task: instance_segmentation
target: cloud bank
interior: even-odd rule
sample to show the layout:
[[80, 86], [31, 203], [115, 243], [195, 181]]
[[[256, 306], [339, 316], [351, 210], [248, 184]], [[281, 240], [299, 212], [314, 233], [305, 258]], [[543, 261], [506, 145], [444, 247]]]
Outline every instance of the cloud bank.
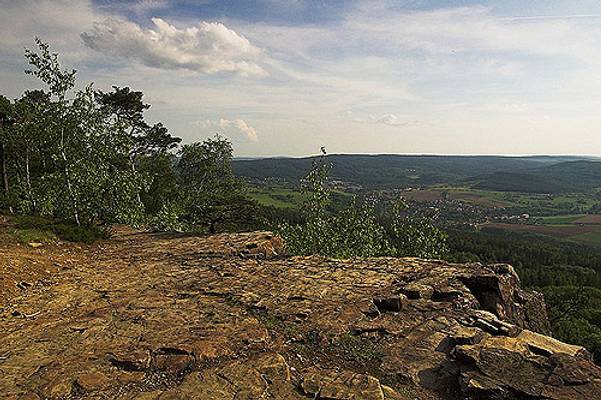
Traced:
[[96, 22], [91, 30], [81, 34], [82, 41], [90, 48], [108, 55], [136, 60], [147, 66], [163, 69], [185, 69], [206, 74], [213, 74], [222, 72], [233, 73], [245, 77], [262, 77], [268, 74], [258, 63], [262, 56], [262, 51], [243, 36], [230, 29], [221, 23], [203, 21], [194, 26], [180, 29], [159, 18], [152, 18], [153, 28], [145, 29], [133, 22], [115, 18], [109, 18], [101, 22]]

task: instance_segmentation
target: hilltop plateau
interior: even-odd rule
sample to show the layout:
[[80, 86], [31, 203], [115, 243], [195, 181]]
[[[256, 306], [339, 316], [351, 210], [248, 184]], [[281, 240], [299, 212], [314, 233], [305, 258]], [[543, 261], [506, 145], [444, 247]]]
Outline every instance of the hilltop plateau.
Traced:
[[112, 238], [95, 245], [50, 244], [35, 248], [8, 242], [0, 244], [0, 263], [2, 270], [2, 302], [0, 314], [0, 390], [6, 399], [370, 399], [497, 399], [510, 398], [591, 399], [601, 397], [601, 369], [592, 363], [587, 350], [551, 339], [542, 295], [520, 290], [518, 277], [509, 265], [451, 264], [440, 261], [384, 258], [337, 260], [318, 257], [286, 257], [282, 241], [270, 233], [226, 234], [201, 237], [146, 233], [119, 228]]

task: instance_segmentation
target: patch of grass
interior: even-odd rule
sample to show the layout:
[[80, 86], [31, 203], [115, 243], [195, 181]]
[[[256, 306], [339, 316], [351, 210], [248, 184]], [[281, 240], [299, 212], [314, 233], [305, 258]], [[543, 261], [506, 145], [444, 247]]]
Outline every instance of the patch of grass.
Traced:
[[109, 229], [96, 226], [80, 226], [70, 223], [56, 221], [38, 216], [22, 216], [13, 217], [16, 228], [14, 233], [18, 240], [25, 243], [36, 242], [48, 243], [55, 242], [59, 239], [67, 241], [90, 244], [101, 239], [105, 239], [109, 237]]
[[[284, 208], [289, 209], [301, 207], [304, 201], [308, 199], [308, 195], [301, 193], [301, 191], [297, 189], [286, 188], [282, 187], [265, 187], [254, 187], [250, 189], [248, 193], [249, 197], [256, 201], [263, 206], [269, 206], [277, 208]], [[332, 194], [334, 201], [348, 201], [353, 195], [340, 190], [332, 190]]]
[[249, 191], [249, 196], [260, 204], [266, 206], [270, 206], [278, 208], [296, 208], [301, 205], [306, 196], [304, 196], [297, 190], [285, 188], [269, 187], [257, 187]]
[[542, 217], [540, 218], [540, 222], [544, 224], [569, 224], [584, 216], [584, 214], [571, 214], [569, 215], [562, 215]]
[[580, 234], [572, 236], [568, 239], [575, 241], [601, 247], [601, 230], [597, 230], [597, 231], [585, 233]]
[[277, 331], [281, 332], [284, 336], [289, 338], [297, 335], [298, 333], [297, 327], [290, 323], [287, 323], [283, 318], [273, 314], [264, 312], [262, 313], [258, 313], [257, 317], [260, 321], [265, 327], [269, 332]]
[[383, 356], [378, 345], [367, 339], [347, 333], [339, 338], [338, 343], [347, 358], [362, 363], [380, 363]]
[[18, 241], [24, 244], [33, 243], [54, 243], [58, 241], [58, 237], [54, 233], [50, 231], [32, 228], [27, 229], [14, 229], [13, 234]]
[[109, 233], [107, 229], [95, 226], [79, 226], [71, 224], [58, 223], [50, 226], [51, 231], [58, 235], [61, 239], [72, 242], [77, 242], [89, 244], [101, 239], [105, 239], [109, 237]]

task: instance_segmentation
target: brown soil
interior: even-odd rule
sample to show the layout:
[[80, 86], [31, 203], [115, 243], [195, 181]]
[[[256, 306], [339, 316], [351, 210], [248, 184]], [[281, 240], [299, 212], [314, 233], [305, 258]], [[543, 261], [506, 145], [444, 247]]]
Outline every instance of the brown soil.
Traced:
[[580, 218], [574, 221], [572, 221], [572, 224], [582, 224], [589, 225], [587, 224], [594, 225], [601, 225], [601, 215], [597, 214], [595, 215], [587, 215]]

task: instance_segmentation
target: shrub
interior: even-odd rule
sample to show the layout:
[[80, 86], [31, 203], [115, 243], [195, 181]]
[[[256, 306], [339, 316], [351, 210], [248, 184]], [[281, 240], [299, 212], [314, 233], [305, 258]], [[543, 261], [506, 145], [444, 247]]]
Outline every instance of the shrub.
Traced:
[[64, 240], [72, 242], [79, 242], [89, 244], [93, 243], [98, 240], [108, 238], [110, 235], [108, 228], [105, 228], [97, 226], [79, 226], [74, 224], [58, 223], [50, 226], [51, 231], [55, 233], [59, 237]]
[[53, 242], [59, 239], [72, 242], [78, 242], [90, 244], [100, 239], [105, 239], [110, 236], [108, 228], [100, 227], [95, 225], [85, 226], [79, 226], [73, 223], [69, 223], [57, 221], [34, 215], [25, 215], [15, 217], [15, 223], [16, 227], [15, 234], [20, 241], [25, 243], [34, 242], [45, 242], [43, 243]]
[[290, 254], [305, 255], [320, 255], [340, 258], [382, 256], [416, 256], [426, 258], [439, 258], [446, 254], [446, 235], [427, 220], [402, 214], [406, 207], [403, 202], [392, 206], [392, 214], [388, 216], [390, 223], [384, 224], [378, 222], [375, 211], [376, 199], [366, 198], [360, 201], [355, 196], [349, 205], [335, 212], [327, 212], [331, 199], [331, 191], [328, 185], [328, 176], [332, 165], [326, 161], [325, 150], [321, 157], [314, 161], [312, 168], [302, 182], [301, 189], [308, 199], [303, 203], [304, 222], [295, 224], [287, 222], [279, 225], [277, 231], [285, 239]]

